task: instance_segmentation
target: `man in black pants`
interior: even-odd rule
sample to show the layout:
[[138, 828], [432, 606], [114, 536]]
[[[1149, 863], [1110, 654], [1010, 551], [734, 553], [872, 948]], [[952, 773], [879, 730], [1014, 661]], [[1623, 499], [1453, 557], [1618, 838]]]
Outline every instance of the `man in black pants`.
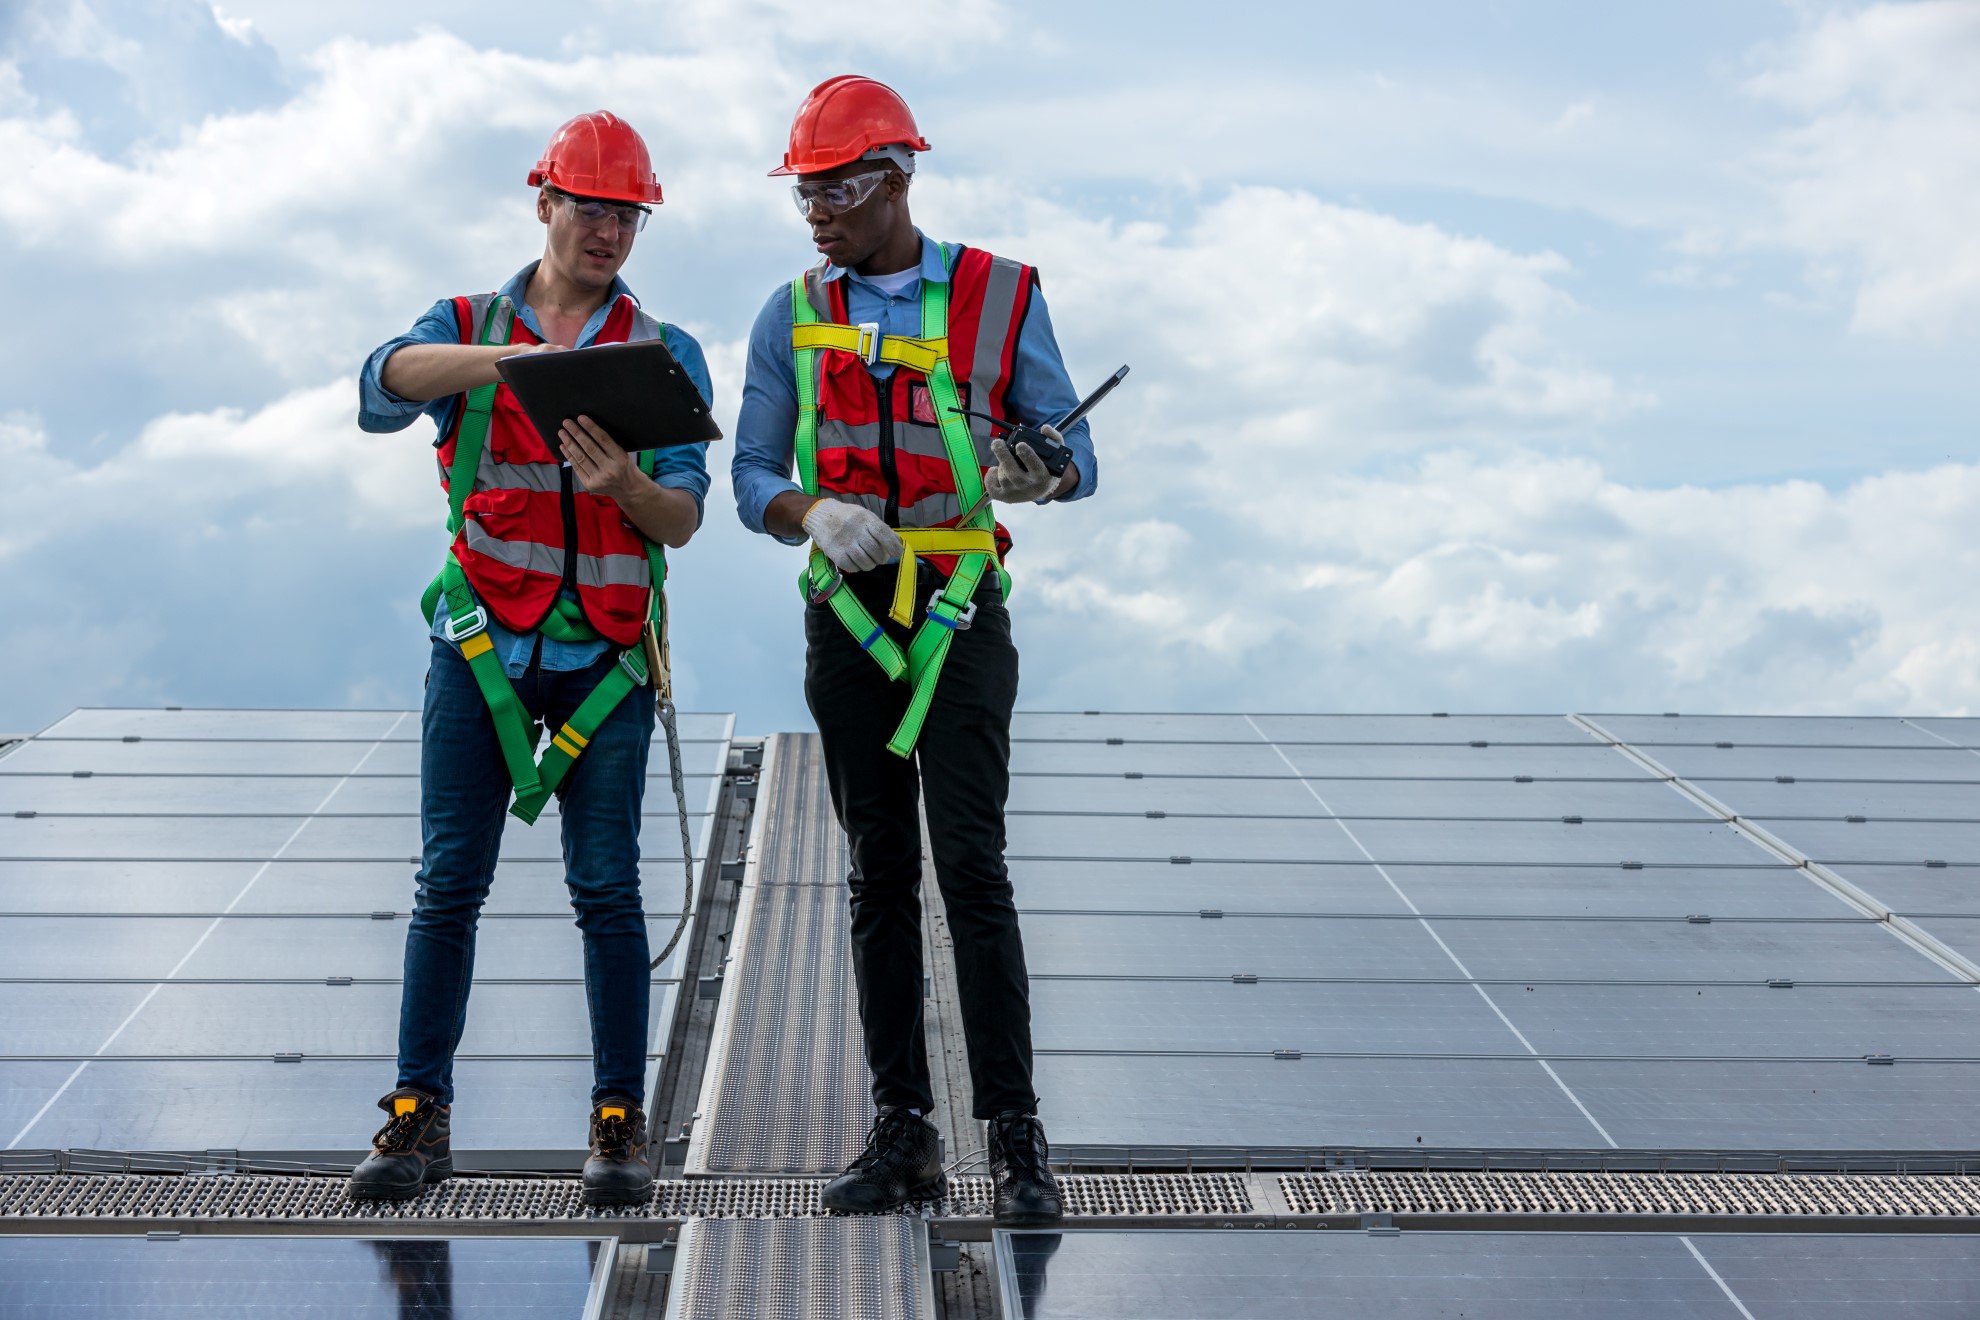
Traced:
[[998, 1223], [1054, 1223], [1063, 1213], [1033, 1090], [1027, 971], [1004, 855], [1011, 719], [1019, 675], [999, 565], [1010, 540], [987, 514], [988, 501], [1041, 503], [1090, 495], [1096, 468], [1083, 422], [1060, 438], [1075, 460], [1055, 475], [1030, 445], [1010, 446], [959, 407], [1042, 426], [1076, 403], [1031, 267], [922, 236], [909, 217], [908, 187], [923, 140], [899, 96], [868, 78], [840, 77], [816, 88], [797, 115], [784, 168], [823, 262], [771, 296], [753, 328], [733, 472], [742, 521], [795, 546], [809, 537], [806, 695], [821, 735], [835, 811], [851, 843], [851, 931], [865, 1044], [878, 1114], [863, 1154], [822, 1193], [827, 1208], [878, 1212], [944, 1191], [922, 1019], [920, 793], [955, 951], [976, 1118], [987, 1119]]

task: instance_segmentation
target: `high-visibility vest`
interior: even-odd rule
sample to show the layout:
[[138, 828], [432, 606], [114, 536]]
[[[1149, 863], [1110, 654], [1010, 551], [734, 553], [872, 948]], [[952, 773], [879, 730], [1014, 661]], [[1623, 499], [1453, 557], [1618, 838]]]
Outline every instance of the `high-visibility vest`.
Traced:
[[[637, 642], [654, 585], [645, 538], [626, 520], [615, 502], [578, 489], [570, 471], [546, 444], [507, 385], [497, 385], [472, 489], [461, 506], [466, 516], [451, 548], [463, 572], [492, 615], [511, 631], [528, 632], [544, 625], [568, 576], [584, 619], [598, 634], [623, 647]], [[594, 342], [602, 344], [660, 338], [662, 324], [639, 309], [629, 296], [620, 296]], [[486, 294], [453, 299], [462, 344], [480, 344], [498, 295]], [[470, 412], [463, 406], [437, 453], [442, 488], [448, 489], [461, 424]], [[516, 316], [508, 343], [536, 344], [542, 341]]]
[[[876, 324], [847, 324], [843, 280], [825, 281], [822, 266], [791, 282], [792, 349], [799, 408], [794, 450], [800, 483], [805, 493], [863, 505], [898, 529], [904, 546], [888, 616], [905, 627], [913, 617], [917, 560], [928, 560], [946, 576], [905, 650], [891, 637], [814, 545], [800, 583], [809, 601], [829, 605], [863, 651], [890, 677], [911, 688], [906, 711], [887, 748], [904, 759], [913, 753], [954, 634], [969, 627], [976, 609], [971, 599], [985, 571], [1000, 566], [1010, 541], [982, 503], [984, 470], [992, 464], [989, 423], [961, 415], [963, 406], [1003, 417], [1018, 334], [1037, 281], [1032, 268], [975, 249], [943, 247], [950, 281], [922, 280], [920, 338], [881, 335]], [[883, 362], [896, 368], [885, 382], [875, 378], [869, 368]]]
[[[813, 367], [817, 404], [816, 473], [818, 493], [865, 506], [895, 527], [928, 528], [954, 525], [964, 508], [927, 379], [933, 358], [920, 359], [875, 332], [870, 336], [875, 362], [893, 360], [878, 351], [894, 347], [902, 356], [888, 379], [875, 378], [859, 351], [815, 353]], [[1017, 340], [1037, 279], [1032, 267], [978, 249], [955, 248], [949, 283], [945, 354], [955, 381], [959, 406], [1003, 417]], [[804, 275], [804, 296], [823, 323], [846, 324], [846, 279], [825, 280], [823, 263]], [[971, 434], [978, 472], [994, 464], [989, 443], [998, 433], [980, 419], [959, 418]], [[926, 556], [944, 575], [953, 570], [953, 556]], [[1009, 549], [1007, 534], [998, 526], [1000, 549]]]
[[[665, 552], [627, 523], [615, 502], [578, 491], [505, 385], [487, 384], [467, 392], [453, 428], [438, 448], [453, 545], [421, 600], [422, 613], [461, 651], [488, 705], [500, 750], [516, 792], [509, 812], [533, 824], [604, 720], [634, 689], [656, 683], [664, 712], [671, 698], [666, 662]], [[623, 647], [615, 664], [551, 737], [539, 758], [535, 750], [543, 732], [514, 691], [488, 634], [490, 614], [517, 632], [540, 627], [545, 635], [565, 642], [607, 638]], [[505, 297], [484, 295], [454, 300], [464, 344], [538, 343]], [[600, 342], [659, 338], [665, 328], [622, 297], [607, 318]], [[653, 450], [637, 455], [642, 472], [653, 476]], [[577, 588], [576, 604], [559, 592], [566, 579]], [[628, 550], [637, 554], [637, 586], [633, 580]]]

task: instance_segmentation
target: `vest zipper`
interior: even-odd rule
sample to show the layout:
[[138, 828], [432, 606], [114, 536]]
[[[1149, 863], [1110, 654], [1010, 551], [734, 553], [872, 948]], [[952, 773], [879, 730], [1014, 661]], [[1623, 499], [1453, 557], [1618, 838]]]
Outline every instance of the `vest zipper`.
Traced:
[[576, 582], [578, 531], [574, 491], [573, 469], [566, 463], [560, 467], [560, 502], [565, 542], [560, 591], [575, 590]]
[[898, 372], [894, 371], [883, 377], [873, 377], [877, 401], [879, 434], [878, 449], [879, 461], [886, 484], [885, 522], [895, 528], [900, 525], [899, 495], [900, 487], [897, 469], [891, 405], [892, 386]]

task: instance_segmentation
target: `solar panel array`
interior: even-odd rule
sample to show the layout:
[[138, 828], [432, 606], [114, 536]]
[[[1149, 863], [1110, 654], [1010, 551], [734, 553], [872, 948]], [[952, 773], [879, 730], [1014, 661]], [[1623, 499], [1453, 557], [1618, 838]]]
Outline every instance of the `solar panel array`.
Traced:
[[1649, 1320], [1857, 1320], [1867, 1316], [1902, 1316], [1910, 1320], [1961, 1320], [1980, 1310], [1980, 1257], [1970, 1236], [1801, 1234], [1632, 1234], [1410, 1232], [1398, 1235], [1103, 1231], [1072, 1233], [999, 1233], [997, 1251], [1005, 1314], [1015, 1320], [1296, 1320], [1320, 1314], [1341, 1320], [1577, 1320], [1592, 1316], [1626, 1316]]
[[1980, 721], [1793, 718], [1032, 714], [1017, 719], [1009, 848], [1032, 975], [1040, 1095], [1059, 1150], [1095, 1161], [1219, 1147], [1956, 1150], [1980, 1146], [1980, 1113], [1969, 1101], [1980, 1061], [1980, 999], [1966, 954], [1979, 955]]
[[[299, 1157], [362, 1149], [377, 1119], [373, 1101], [392, 1086], [403, 942], [420, 850], [417, 711], [83, 710], [0, 756], [0, 1133], [9, 1149], [36, 1147], [240, 1152]], [[476, 982], [457, 1070], [456, 1150], [481, 1151], [483, 1164], [563, 1164], [582, 1147], [591, 1069], [580, 939], [571, 924], [554, 803], [534, 828], [511, 819], [478, 940]], [[683, 880], [664, 743], [656, 736], [642, 841], [646, 902], [657, 951], [677, 923]], [[682, 715], [681, 724], [698, 853], [706, 852], [733, 720], [729, 715]], [[653, 1072], [672, 1016], [680, 953], [655, 972]]]

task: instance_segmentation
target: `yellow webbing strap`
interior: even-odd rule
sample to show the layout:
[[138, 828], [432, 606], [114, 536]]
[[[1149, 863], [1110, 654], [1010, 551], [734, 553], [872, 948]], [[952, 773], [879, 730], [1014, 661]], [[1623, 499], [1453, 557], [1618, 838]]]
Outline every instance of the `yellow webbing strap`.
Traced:
[[986, 530], [951, 528], [898, 528], [897, 532], [905, 547], [905, 552], [899, 562], [894, 595], [888, 617], [905, 627], [910, 624], [915, 603], [916, 559], [921, 556], [942, 555], [985, 554], [995, 560], [997, 549], [994, 533]]
[[[808, 324], [794, 324], [792, 334], [792, 349], [823, 348], [853, 353], [866, 361], [899, 365], [924, 374], [932, 371], [936, 362], [948, 355], [947, 338], [918, 339], [901, 336], [878, 336], [858, 326], [814, 321]], [[876, 336], [878, 340], [877, 350], [872, 341]]]

